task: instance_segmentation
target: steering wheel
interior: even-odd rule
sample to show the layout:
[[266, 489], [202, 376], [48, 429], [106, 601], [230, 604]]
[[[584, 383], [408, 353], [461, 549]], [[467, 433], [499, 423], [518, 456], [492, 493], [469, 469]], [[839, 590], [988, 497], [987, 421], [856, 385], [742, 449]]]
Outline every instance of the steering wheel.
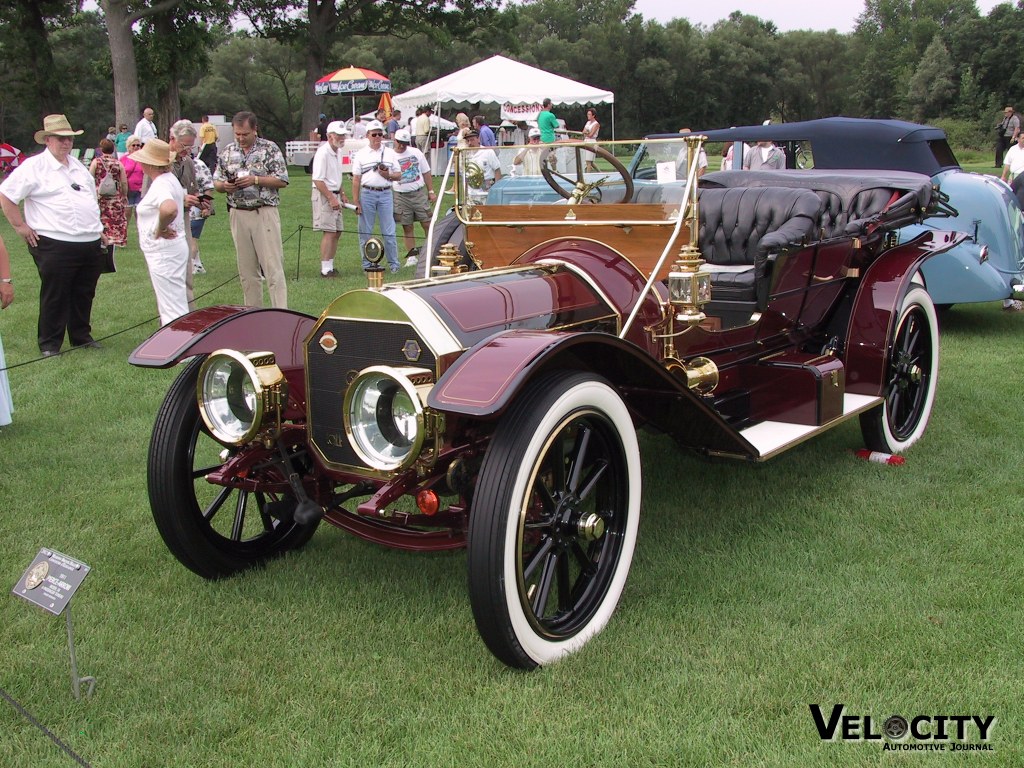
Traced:
[[[540, 155], [541, 173], [548, 185], [563, 198], [568, 199], [578, 197], [577, 202], [588, 200], [595, 202], [602, 202], [606, 187], [605, 180], [611, 177], [606, 176], [597, 182], [587, 182], [584, 175], [585, 163], [582, 156], [582, 152], [590, 152], [608, 162], [621, 178], [610, 183], [616, 185], [623, 184], [622, 198], [608, 201], [615, 203], [630, 203], [633, 197], [634, 185], [628, 170], [611, 152], [595, 144], [568, 144], [576, 152], [576, 179], [559, 172], [548, 163], [553, 151], [560, 148], [556, 145], [549, 145]], [[557, 180], [562, 180], [570, 185], [568, 189]]]

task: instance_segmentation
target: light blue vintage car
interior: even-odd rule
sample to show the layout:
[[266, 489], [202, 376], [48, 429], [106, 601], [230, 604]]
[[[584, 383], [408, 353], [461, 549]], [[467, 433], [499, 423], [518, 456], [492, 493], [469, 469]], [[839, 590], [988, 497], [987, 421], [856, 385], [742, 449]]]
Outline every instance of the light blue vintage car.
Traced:
[[[786, 150], [787, 169], [765, 175], [762, 182], [773, 186], [786, 185], [785, 176], [813, 167], [816, 171], [910, 171], [929, 175], [948, 201], [943, 214], [899, 231], [900, 240], [908, 240], [926, 229], [955, 230], [967, 233], [971, 239], [927, 262], [921, 272], [935, 304], [939, 306], [1020, 298], [1024, 287], [1024, 218], [1018, 200], [1010, 187], [993, 176], [963, 171], [940, 128], [900, 121], [837, 117], [810, 121], [697, 131], [716, 147], [731, 142], [748, 148], [759, 141], [770, 141]], [[615, 201], [628, 194], [634, 202], [656, 193], [653, 189], [683, 182], [665, 181], [666, 164], [679, 163], [686, 144], [677, 133], [647, 136], [630, 161], [615, 168], [616, 174], [580, 172], [586, 166], [576, 155], [590, 156], [576, 144], [555, 149], [565, 160], [553, 170], [545, 166], [543, 176], [503, 178], [490, 189], [487, 202], [497, 204], [554, 202], [571, 194], [574, 184], [607, 180], [595, 194]], [[712, 156], [701, 187], [749, 185], [749, 171], [719, 171], [720, 157]]]

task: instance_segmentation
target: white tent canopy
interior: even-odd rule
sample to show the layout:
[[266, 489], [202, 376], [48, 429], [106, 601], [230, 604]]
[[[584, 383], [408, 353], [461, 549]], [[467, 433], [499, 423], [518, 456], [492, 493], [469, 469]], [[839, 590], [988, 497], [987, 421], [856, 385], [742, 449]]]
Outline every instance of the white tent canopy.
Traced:
[[[614, 104], [614, 94], [498, 55], [490, 58], [393, 97], [391, 103], [405, 115], [412, 115], [417, 107], [430, 106], [436, 110], [444, 103], [495, 103], [512, 106], [536, 104], [549, 97], [554, 105]], [[612, 107], [612, 134], [614, 137], [614, 107]]]

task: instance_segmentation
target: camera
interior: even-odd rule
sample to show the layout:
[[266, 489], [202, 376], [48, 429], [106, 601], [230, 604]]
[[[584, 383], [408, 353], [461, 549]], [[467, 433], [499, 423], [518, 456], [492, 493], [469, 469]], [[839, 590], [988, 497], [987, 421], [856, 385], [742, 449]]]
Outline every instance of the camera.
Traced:
[[377, 164], [376, 169], [380, 173], [385, 175], [390, 174], [391, 170], [389, 165], [383, 162]]
[[227, 182], [232, 184], [236, 183], [237, 179], [237, 174], [233, 171], [225, 171], [224, 175]]

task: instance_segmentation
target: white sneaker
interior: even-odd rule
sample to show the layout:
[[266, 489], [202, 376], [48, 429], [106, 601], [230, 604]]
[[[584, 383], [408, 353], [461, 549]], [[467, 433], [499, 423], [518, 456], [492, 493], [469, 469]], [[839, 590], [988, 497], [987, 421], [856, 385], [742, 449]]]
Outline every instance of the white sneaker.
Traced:
[[406, 259], [404, 267], [408, 267], [415, 266], [418, 262], [418, 258], [415, 256], [411, 256]]
[[199, 261], [195, 261], [193, 264], [193, 274], [206, 274], [206, 270], [203, 264]]

